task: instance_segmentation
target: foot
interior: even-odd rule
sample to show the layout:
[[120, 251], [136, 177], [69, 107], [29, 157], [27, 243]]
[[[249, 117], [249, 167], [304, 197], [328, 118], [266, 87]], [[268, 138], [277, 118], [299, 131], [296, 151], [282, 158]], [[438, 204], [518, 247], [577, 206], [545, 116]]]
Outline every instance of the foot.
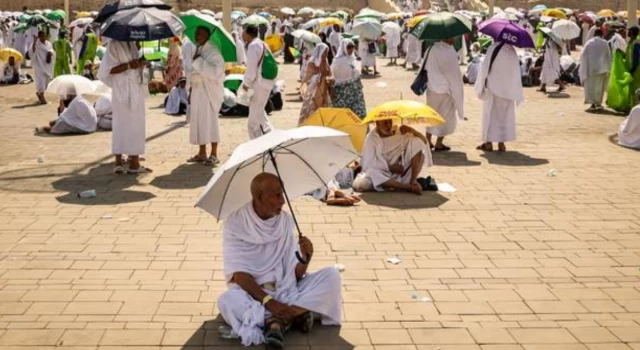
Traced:
[[492, 143], [484, 143], [476, 147], [477, 150], [480, 150], [488, 152], [492, 152], [493, 150]]
[[451, 149], [451, 148], [447, 146], [442, 144], [443, 145], [436, 145], [433, 150], [435, 151], [433, 152], [443, 152], [450, 151]]
[[415, 182], [410, 185], [409, 192], [413, 193], [417, 195], [422, 195], [423, 191], [422, 187], [419, 183]]
[[499, 143], [498, 147], [498, 151], [501, 152], [506, 152], [506, 145], [503, 143]]
[[208, 159], [206, 155], [199, 155], [199, 154], [192, 157], [187, 160], [187, 163], [203, 163], [207, 161]]
[[558, 93], [565, 91], [567, 89], [564, 87], [559, 87], [557, 90]]
[[207, 158], [204, 162], [205, 165], [209, 165], [213, 166], [219, 164], [220, 162], [218, 158], [216, 156], [212, 155], [211, 156]]
[[131, 167], [126, 171], [130, 174], [140, 174], [149, 173], [153, 172], [152, 169], [144, 167], [145, 166], [140, 165], [136, 168], [131, 168]]
[[126, 173], [126, 172], [125, 168], [121, 165], [117, 165], [114, 167], [113, 174], [116, 175], [122, 175]]
[[536, 91], [540, 92], [545, 93], [547, 92], [546, 88], [541, 88]]

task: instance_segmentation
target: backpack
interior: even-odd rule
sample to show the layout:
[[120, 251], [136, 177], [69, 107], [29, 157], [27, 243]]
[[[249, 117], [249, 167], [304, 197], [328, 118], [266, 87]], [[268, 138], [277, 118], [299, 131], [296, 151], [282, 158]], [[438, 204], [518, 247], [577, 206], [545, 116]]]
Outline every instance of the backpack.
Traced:
[[273, 80], [277, 78], [278, 74], [278, 66], [276, 61], [271, 52], [267, 48], [266, 46], [263, 46], [263, 54], [258, 64], [262, 66], [262, 71], [261, 75], [263, 79], [269, 80]]

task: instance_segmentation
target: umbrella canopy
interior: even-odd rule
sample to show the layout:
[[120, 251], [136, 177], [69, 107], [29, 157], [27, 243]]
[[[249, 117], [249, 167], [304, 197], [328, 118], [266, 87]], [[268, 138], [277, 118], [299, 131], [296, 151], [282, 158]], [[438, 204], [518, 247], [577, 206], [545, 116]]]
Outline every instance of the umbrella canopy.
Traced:
[[366, 21], [368, 22], [360, 22], [353, 26], [351, 33], [365, 39], [373, 40], [379, 38], [382, 33], [382, 27], [380, 23], [374, 22]]
[[546, 16], [559, 19], [567, 19], [567, 18], [566, 14], [562, 11], [558, 9], [548, 9], [542, 12], [543, 17], [544, 16]]
[[564, 45], [563, 39], [556, 34], [553, 30], [547, 27], [543, 27], [539, 30], [543, 33], [557, 44], [561, 46]]
[[99, 80], [94, 80], [96, 81], [91, 81], [94, 86], [94, 91], [87, 94], [94, 95], [112, 94], [112, 89], [105, 84], [103, 82]]
[[616, 16], [616, 12], [610, 9], [603, 9], [597, 13], [598, 16], [605, 17], [612, 17]]
[[400, 19], [404, 17], [404, 14], [400, 12], [396, 12], [392, 13], [389, 13], [384, 16], [387, 19], [392, 20], [396, 20]]
[[343, 26], [344, 24], [345, 23], [341, 20], [336, 18], [325, 18], [327, 19], [322, 19], [320, 23], [318, 24], [322, 27], [324, 27], [336, 25]]
[[29, 19], [28, 24], [33, 27], [41, 26], [41, 25], [53, 27], [59, 27], [59, 25], [46, 18], [45, 16], [41, 15], [34, 15]]
[[625, 24], [619, 21], [608, 21], [604, 23], [604, 25], [610, 28], [621, 29], [626, 27]]
[[345, 108], [319, 108], [303, 122], [302, 126], [325, 126], [345, 133], [349, 135], [354, 148], [359, 153], [361, 153], [363, 148], [364, 142], [367, 132], [367, 126], [362, 124], [360, 119], [351, 109]]
[[543, 4], [540, 4], [535, 6], [531, 9], [533, 10], [540, 11], [546, 10], [548, 8], [547, 6]]
[[335, 12], [331, 15], [333, 15], [337, 16], [345, 20], [349, 17], [349, 14], [346, 12], [342, 10], [340, 10]]
[[497, 14], [492, 17], [492, 19], [499, 19], [506, 20], [515, 21], [519, 20], [520, 17], [517, 15], [513, 13], [507, 12], [506, 11]]
[[581, 32], [581, 28], [575, 23], [569, 20], [562, 19], [554, 22], [552, 26], [552, 30], [561, 38], [564, 40], [571, 40], [580, 36]]
[[593, 25], [596, 21], [598, 16], [592, 13], [583, 13], [578, 16], [581, 21], [584, 22], [588, 22], [586, 23]]
[[90, 80], [80, 75], [61, 75], [52, 80], [47, 87], [46, 92], [60, 96], [77, 95], [90, 94], [94, 92], [97, 86]]
[[280, 9], [280, 12], [286, 15], [296, 15], [296, 13], [292, 8], [288, 7], [284, 7]]
[[20, 24], [13, 28], [13, 30], [14, 32], [19, 33], [24, 32], [29, 26], [25, 23], [20, 23]]
[[413, 35], [419, 39], [424, 40], [441, 40], [459, 36], [471, 32], [471, 22], [465, 17], [460, 15], [443, 12], [429, 15], [417, 24], [409, 33]]
[[397, 31], [397, 32], [401, 32], [402, 30], [400, 26], [397, 23], [393, 22], [386, 22], [382, 24], [381, 28], [383, 32], [387, 33]]
[[428, 16], [426, 15], [421, 15], [414, 17], [408, 21], [407, 26], [409, 28], [413, 28], [418, 24], [424, 19]]
[[79, 18], [73, 21], [69, 24], [69, 27], [73, 27], [87, 25], [93, 23], [93, 19], [91, 18], [86, 17], [84, 18]]
[[184, 25], [179, 18], [174, 15], [169, 11], [155, 8], [131, 8], [133, 9], [124, 10], [110, 16], [101, 29], [102, 36], [121, 41], [148, 41], [164, 39], [180, 36], [184, 29]]
[[511, 21], [500, 19], [494, 19], [481, 23], [478, 30], [482, 33], [489, 35], [497, 41], [501, 41], [514, 46], [522, 48], [535, 48], [535, 46], [532, 38], [528, 31], [521, 26]]
[[204, 9], [199, 11], [203, 14], [204, 14], [214, 17], [216, 16], [216, 13], [213, 11], [206, 9]]
[[297, 15], [302, 16], [309, 16], [314, 14], [315, 12], [315, 10], [313, 8], [309, 7], [304, 7], [300, 9], [299, 9], [297, 13]]
[[370, 111], [362, 122], [362, 124], [366, 124], [389, 119], [396, 120], [408, 125], [415, 124], [430, 126], [436, 126], [444, 124], [445, 120], [433, 109], [427, 105], [416, 101], [401, 100], [387, 102], [377, 106]]
[[59, 21], [65, 18], [66, 17], [66, 13], [62, 10], [54, 10], [56, 11], [52, 11], [45, 15], [46, 18], [53, 21]]
[[419, 10], [414, 13], [414, 16], [421, 16], [428, 15], [429, 13], [429, 11], [425, 9], [421, 9], [423, 10]]
[[98, 14], [95, 19], [96, 22], [101, 23], [105, 22], [108, 18], [116, 13], [124, 10], [128, 10], [134, 8], [156, 8], [164, 10], [170, 10], [173, 8], [160, 0], [121, 0], [106, 5], [102, 8]]
[[225, 77], [224, 86], [226, 88], [233, 91], [237, 91], [240, 87], [244, 78], [244, 74], [230, 74]]
[[323, 20], [324, 19], [319, 18], [315, 18], [308, 21], [301, 26], [302, 29], [305, 29], [312, 28], [319, 25]]
[[168, 58], [168, 48], [163, 47], [159, 48], [155, 47], [142, 47], [140, 50], [140, 54], [145, 57], [146, 60], [153, 61], [163, 60], [165, 63]]
[[317, 35], [313, 33], [306, 30], [295, 30], [290, 34], [294, 37], [313, 44], [318, 44], [322, 42], [321, 38]]
[[266, 19], [271, 19], [269, 18], [273, 17], [270, 13], [266, 12], [262, 11], [264, 12], [261, 12], [257, 13], [257, 15], [265, 18]]
[[77, 12], [75, 15], [76, 18], [84, 18], [91, 17], [91, 13], [86, 11], [80, 11], [82, 12]]
[[570, 16], [574, 14], [574, 10], [567, 8], [558, 8], [562, 11], [567, 15]]
[[16, 62], [20, 62], [24, 60], [24, 58], [22, 54], [18, 51], [12, 48], [5, 48], [0, 50], [0, 61], [7, 63], [11, 56], [12, 57], [13, 57]]
[[237, 57], [235, 41], [231, 35], [226, 30], [221, 23], [211, 16], [204, 14], [198, 14], [194, 15], [187, 15], [180, 18], [186, 27], [184, 33], [192, 42], [196, 43], [196, 31], [198, 27], [206, 27], [211, 34], [209, 38], [209, 41], [218, 48], [226, 63], [227, 62], [237, 62]]
[[269, 21], [264, 17], [254, 14], [242, 20], [242, 25], [252, 25], [256, 26], [263, 25], [269, 25]]
[[336, 174], [353, 160], [357, 155], [347, 134], [324, 127], [306, 126], [288, 130], [274, 130], [265, 135], [242, 144], [237, 147], [227, 162], [220, 167], [209, 182], [196, 205], [219, 219], [225, 219], [231, 214], [252, 200], [250, 189], [251, 182], [256, 175], [265, 172], [279, 175], [288, 199], [293, 199], [325, 186]]

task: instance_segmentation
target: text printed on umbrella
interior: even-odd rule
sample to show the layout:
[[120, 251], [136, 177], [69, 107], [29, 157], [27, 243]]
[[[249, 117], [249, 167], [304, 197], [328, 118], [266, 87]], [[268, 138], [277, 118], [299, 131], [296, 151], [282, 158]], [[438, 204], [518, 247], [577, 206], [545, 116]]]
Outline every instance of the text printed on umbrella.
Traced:
[[513, 43], [517, 43], [518, 38], [515, 36], [509, 33], [503, 33], [502, 35], [502, 39], [505, 41]]

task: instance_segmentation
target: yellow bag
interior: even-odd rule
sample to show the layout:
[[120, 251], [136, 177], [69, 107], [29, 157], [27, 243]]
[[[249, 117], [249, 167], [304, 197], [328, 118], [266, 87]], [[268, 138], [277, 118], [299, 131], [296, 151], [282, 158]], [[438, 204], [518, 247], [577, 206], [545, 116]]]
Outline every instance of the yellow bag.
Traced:
[[273, 34], [266, 38], [265, 37], [265, 42], [268, 46], [271, 52], [277, 52], [281, 50], [284, 44], [282, 38], [279, 36], [281, 35]]

